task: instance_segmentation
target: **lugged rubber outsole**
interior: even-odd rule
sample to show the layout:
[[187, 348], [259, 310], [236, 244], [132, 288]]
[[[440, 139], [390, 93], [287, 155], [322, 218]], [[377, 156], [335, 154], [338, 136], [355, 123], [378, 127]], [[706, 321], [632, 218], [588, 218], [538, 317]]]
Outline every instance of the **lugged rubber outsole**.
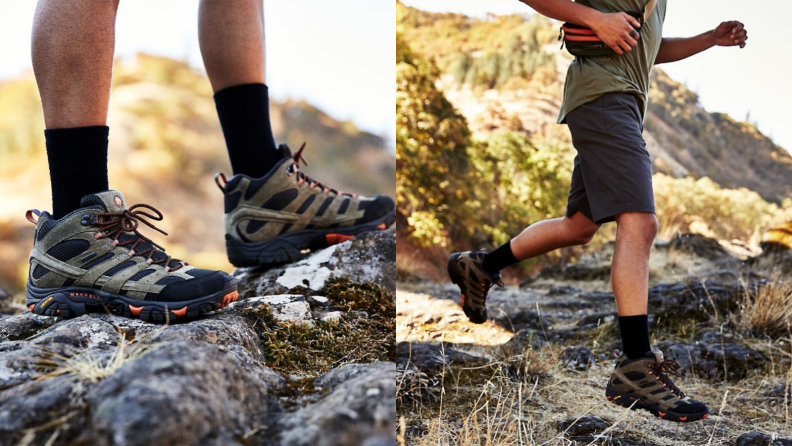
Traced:
[[655, 416], [662, 419], [677, 422], [690, 422], [699, 421], [708, 418], [709, 414], [708, 411], [696, 414], [684, 414], [671, 411], [663, 411], [658, 407], [638, 397], [629, 394], [625, 394], [614, 391], [609, 385], [606, 389], [606, 399], [609, 401], [622, 407], [628, 407], [632, 410], [642, 409], [651, 413]]
[[395, 222], [395, 209], [390, 213], [377, 220], [356, 226], [321, 229], [307, 229], [290, 232], [259, 242], [246, 242], [226, 237], [226, 248], [229, 260], [232, 264], [238, 267], [265, 266], [294, 262], [300, 260], [304, 257], [302, 251], [307, 249], [314, 250], [320, 249], [349, 240], [362, 233], [386, 229]]
[[487, 321], [488, 317], [486, 307], [483, 311], [483, 320], [481, 316], [473, 314], [465, 304], [466, 300], [465, 291], [461, 284], [464, 284], [464, 279], [457, 271], [455, 266], [461, 253], [455, 253], [450, 256], [447, 265], [447, 271], [453, 284], [459, 287], [460, 291], [460, 300], [464, 313], [472, 323], [478, 324], [482, 324]]
[[223, 290], [209, 295], [186, 301], [174, 302], [164, 302], [149, 300], [138, 300], [92, 288], [80, 287], [66, 287], [53, 289], [37, 288], [28, 283], [26, 294], [26, 303], [31, 313], [64, 318], [74, 318], [90, 313], [108, 313], [155, 323], [176, 322], [193, 319], [207, 313], [224, 307], [237, 300], [238, 296], [236, 280], [229, 276]]

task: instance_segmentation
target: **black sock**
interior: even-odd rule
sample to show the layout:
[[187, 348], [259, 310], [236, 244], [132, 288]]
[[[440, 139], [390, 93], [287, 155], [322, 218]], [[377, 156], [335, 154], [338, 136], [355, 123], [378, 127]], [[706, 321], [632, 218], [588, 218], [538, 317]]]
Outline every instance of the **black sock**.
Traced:
[[277, 152], [269, 115], [269, 105], [268, 90], [266, 84], [245, 84], [226, 88], [215, 93], [214, 98], [220, 122], [226, 142], [232, 168], [234, 174], [243, 174], [256, 178], [265, 176], [281, 159], [281, 155]]
[[81, 199], [86, 195], [108, 190], [107, 158], [109, 127], [105, 126], [82, 127], [45, 130], [45, 137], [51, 184], [53, 205], [53, 217], [58, 219], [79, 208]]
[[515, 257], [512, 251], [509, 241], [486, 255], [483, 262], [483, 267], [485, 271], [491, 274], [496, 274], [503, 269], [519, 262]]
[[619, 324], [624, 352], [629, 359], [636, 359], [645, 356], [647, 352], [651, 350], [650, 341], [648, 331], [648, 315], [637, 315], [635, 316], [619, 316], [618, 320]]

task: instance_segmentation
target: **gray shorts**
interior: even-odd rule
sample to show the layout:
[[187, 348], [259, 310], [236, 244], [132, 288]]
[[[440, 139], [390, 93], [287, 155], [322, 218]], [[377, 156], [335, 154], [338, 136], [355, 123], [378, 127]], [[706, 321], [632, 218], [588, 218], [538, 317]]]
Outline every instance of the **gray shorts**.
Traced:
[[598, 224], [614, 221], [616, 215], [627, 212], [640, 212], [655, 213], [652, 183], [652, 165], [642, 134], [642, 112], [635, 97], [624, 93], [610, 93], [577, 108], [568, 114], [566, 119], [577, 154], [575, 158], [567, 209], [567, 218], [579, 211], [592, 221]]

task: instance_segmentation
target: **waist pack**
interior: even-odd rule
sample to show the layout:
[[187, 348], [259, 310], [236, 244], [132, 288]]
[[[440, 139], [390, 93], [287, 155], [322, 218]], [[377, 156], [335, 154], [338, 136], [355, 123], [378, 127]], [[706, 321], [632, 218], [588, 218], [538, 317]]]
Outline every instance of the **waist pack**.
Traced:
[[[563, 40], [562, 44], [562, 48], [566, 47], [567, 51], [574, 56], [579, 57], [587, 57], [610, 56], [618, 54], [607, 45], [598, 37], [594, 31], [589, 28], [567, 22], [562, 25], [558, 40]], [[656, 4], [656, 0], [650, 0], [646, 5], [643, 12], [626, 12], [641, 24], [641, 28], [636, 30], [640, 36], [641, 29], [645, 21], [651, 14]], [[582, 0], [578, 3], [586, 4]]]

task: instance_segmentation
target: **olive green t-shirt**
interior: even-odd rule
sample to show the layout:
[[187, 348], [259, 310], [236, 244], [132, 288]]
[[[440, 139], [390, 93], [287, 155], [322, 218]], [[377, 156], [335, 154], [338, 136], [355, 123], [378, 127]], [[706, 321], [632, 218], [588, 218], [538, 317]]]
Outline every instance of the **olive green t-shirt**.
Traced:
[[[594, 100], [607, 93], [628, 93], [636, 96], [645, 115], [648, 102], [649, 79], [662, 39], [662, 28], [666, 13], [667, 0], [658, 0], [653, 11], [642, 27], [638, 45], [629, 52], [622, 55], [580, 58], [573, 61], [568, 70], [564, 90], [564, 98], [558, 122], [564, 123], [567, 114], [576, 108]], [[603, 12], [642, 12], [648, 0], [585, 0], [581, 2]]]

